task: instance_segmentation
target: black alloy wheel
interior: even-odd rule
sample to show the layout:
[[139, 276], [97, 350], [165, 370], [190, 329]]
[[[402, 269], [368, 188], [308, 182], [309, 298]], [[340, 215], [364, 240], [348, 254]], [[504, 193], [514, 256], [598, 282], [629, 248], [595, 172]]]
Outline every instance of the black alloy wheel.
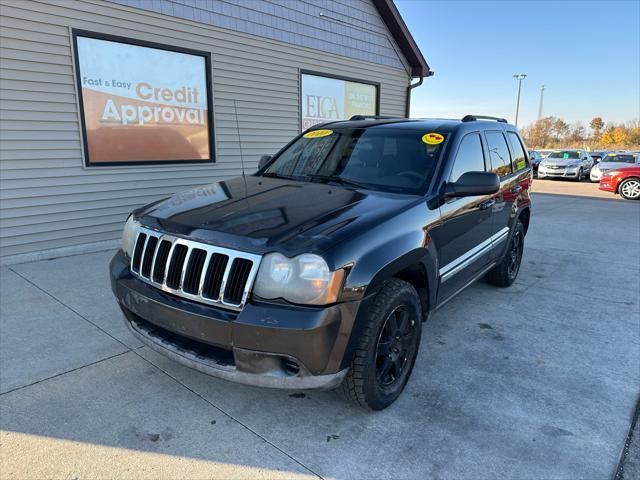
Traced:
[[487, 274], [485, 278], [490, 284], [501, 287], [509, 287], [515, 280], [519, 272], [524, 249], [524, 244], [525, 230], [521, 220], [517, 220], [512, 233], [508, 241], [509, 243], [504, 247], [506, 251], [498, 264], [491, 270]]
[[373, 410], [381, 410], [392, 404], [402, 392], [410, 377], [418, 354], [423, 316], [423, 310], [420, 297], [412, 284], [393, 277], [369, 302], [361, 319], [363, 326], [347, 375], [338, 390], [343, 396], [359, 406]]
[[404, 305], [400, 305], [389, 314], [380, 332], [376, 348], [376, 379], [381, 388], [391, 387], [400, 378], [410, 359], [414, 356], [417, 345], [414, 339], [416, 332], [415, 326], [417, 319], [412, 317], [408, 307]]
[[513, 235], [511, 240], [511, 244], [509, 249], [508, 256], [507, 273], [511, 281], [515, 280], [517, 276], [520, 267], [523, 251], [523, 242], [522, 233], [520, 230], [516, 230]]

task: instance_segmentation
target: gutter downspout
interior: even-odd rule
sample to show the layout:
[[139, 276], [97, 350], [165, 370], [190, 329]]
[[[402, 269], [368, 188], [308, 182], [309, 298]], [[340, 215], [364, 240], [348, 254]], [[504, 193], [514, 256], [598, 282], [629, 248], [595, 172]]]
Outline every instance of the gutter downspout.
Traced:
[[[424, 80], [425, 76], [421, 75], [418, 82], [409, 85], [407, 88], [405, 115], [405, 119], [410, 117], [411, 95], [413, 89], [422, 85]], [[427, 73], [426, 77], [434, 76], [434, 72], [430, 70]]]

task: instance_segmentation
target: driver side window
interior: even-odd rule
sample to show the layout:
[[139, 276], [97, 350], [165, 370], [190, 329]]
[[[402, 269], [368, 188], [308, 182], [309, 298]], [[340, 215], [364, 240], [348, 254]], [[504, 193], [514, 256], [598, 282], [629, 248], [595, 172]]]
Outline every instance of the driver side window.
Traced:
[[465, 136], [461, 142], [456, 155], [450, 177], [448, 182], [456, 182], [464, 173], [472, 171], [485, 171], [484, 153], [479, 133], [473, 133]]

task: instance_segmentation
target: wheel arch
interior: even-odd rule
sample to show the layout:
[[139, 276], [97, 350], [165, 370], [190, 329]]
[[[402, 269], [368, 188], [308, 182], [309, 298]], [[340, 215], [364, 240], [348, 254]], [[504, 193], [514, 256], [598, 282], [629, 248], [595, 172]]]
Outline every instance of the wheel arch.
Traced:
[[435, 305], [435, 301], [437, 286], [437, 258], [432, 244], [426, 247], [415, 249], [390, 262], [378, 271], [371, 280], [364, 293], [364, 297], [374, 296], [389, 280], [396, 278], [410, 283], [416, 290], [420, 298], [424, 320]]
[[518, 215], [517, 220], [520, 220], [523, 224], [525, 231], [525, 236], [528, 231], [530, 220], [531, 212], [529, 206], [525, 207], [520, 211]]
[[424, 321], [435, 306], [437, 284], [437, 262], [433, 245], [431, 244], [427, 247], [418, 248], [406, 253], [390, 262], [376, 272], [364, 291], [342, 361], [341, 368], [346, 368], [350, 363], [353, 352], [363, 328], [363, 318], [376, 295], [385, 285], [389, 281], [393, 279], [399, 279], [410, 283], [418, 292], [423, 312]]

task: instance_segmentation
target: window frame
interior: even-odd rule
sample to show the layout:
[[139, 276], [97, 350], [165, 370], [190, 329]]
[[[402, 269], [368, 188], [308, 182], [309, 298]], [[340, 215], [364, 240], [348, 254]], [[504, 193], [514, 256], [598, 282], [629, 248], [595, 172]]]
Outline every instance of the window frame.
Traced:
[[[512, 158], [511, 162], [512, 168], [512, 173], [519, 173], [531, 167], [531, 162], [529, 157], [528, 152], [523, 143], [518, 133], [512, 130], [507, 130], [506, 133], [507, 138], [509, 138], [509, 142], [508, 146], [511, 151], [510, 153]], [[515, 157], [515, 151], [512, 151], [516, 148], [512, 145], [513, 137], [517, 140], [524, 155], [525, 167], [521, 169], [514, 169], [518, 165], [514, 165]]]
[[498, 175], [501, 181], [511, 176], [515, 173], [513, 170], [513, 162], [511, 150], [509, 144], [510, 144], [509, 140], [505, 136], [505, 131], [500, 129], [492, 129], [488, 130], [483, 130], [483, 134], [487, 147], [487, 151], [491, 168], [490, 171], [495, 173], [491, 155], [491, 151], [488, 140], [486, 137], [488, 133], [497, 133], [501, 134], [505, 142], [509, 156], [508, 167], [509, 165], [509, 173], [503, 176]]
[[[121, 168], [146, 166], [192, 164], [216, 164], [214, 116], [213, 106], [212, 69], [212, 56], [211, 52], [158, 43], [130, 37], [125, 37], [87, 30], [71, 28], [72, 61], [74, 73], [74, 85], [76, 92], [77, 103], [79, 118], [79, 125], [82, 147], [83, 169], [106, 167], [111, 168], [116, 167]], [[110, 161], [90, 161], [82, 88], [82, 74], [80, 70], [80, 61], [77, 41], [78, 37], [100, 40], [184, 54], [203, 57], [205, 72], [205, 82], [207, 98], [207, 123], [209, 151], [209, 158], [177, 160], [173, 159], [165, 160], [160, 159], [154, 160]]]
[[480, 131], [472, 131], [464, 134], [460, 139], [457, 144], [456, 150], [452, 160], [450, 168], [448, 173], [446, 182], [451, 184], [451, 177], [454, 171], [455, 164], [461, 149], [462, 145], [466, 138], [471, 136], [476, 135], [479, 141], [480, 147], [483, 157], [484, 171], [487, 172], [487, 155], [485, 151], [485, 147], [483, 141]]

